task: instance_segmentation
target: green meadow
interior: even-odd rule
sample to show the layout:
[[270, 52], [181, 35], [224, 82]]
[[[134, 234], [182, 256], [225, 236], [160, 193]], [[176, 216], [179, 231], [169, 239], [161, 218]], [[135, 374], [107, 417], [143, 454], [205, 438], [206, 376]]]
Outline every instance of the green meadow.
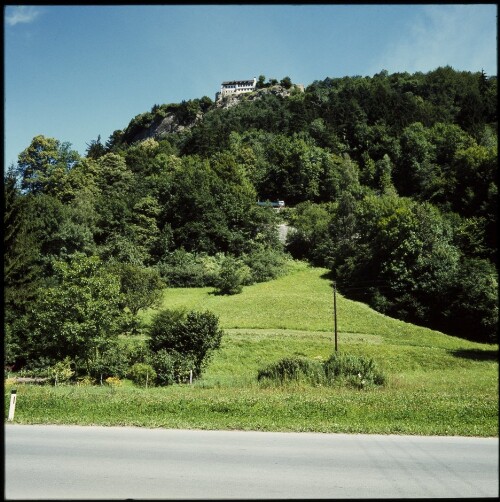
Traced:
[[[213, 295], [213, 288], [166, 289], [162, 307], [215, 312], [225, 333], [221, 347], [213, 356], [202, 378], [191, 385], [174, 385], [169, 387], [139, 388], [126, 381], [117, 387], [40, 386], [6, 383], [4, 395], [5, 413], [7, 418], [11, 389], [17, 390], [16, 423], [103, 425], [123, 425], [148, 427], [285, 431], [481, 436], [485, 437], [498, 436], [498, 346], [471, 342], [390, 318], [374, 311], [364, 304], [348, 300], [337, 293], [338, 352], [371, 357], [385, 374], [387, 383], [382, 387], [361, 389], [307, 385], [303, 383], [280, 385], [257, 382], [257, 373], [260, 369], [285, 357], [298, 356], [325, 361], [334, 351], [333, 288], [324, 271], [297, 261], [287, 275], [275, 280], [246, 287], [241, 294], [232, 296]], [[143, 312], [143, 322], [147, 324], [155, 311]]]

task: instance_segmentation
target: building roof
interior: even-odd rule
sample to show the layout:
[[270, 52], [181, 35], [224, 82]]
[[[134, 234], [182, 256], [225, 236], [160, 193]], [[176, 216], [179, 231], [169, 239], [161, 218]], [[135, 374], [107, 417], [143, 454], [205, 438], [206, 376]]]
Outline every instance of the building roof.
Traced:
[[222, 82], [222, 85], [235, 84], [243, 84], [250, 83], [253, 85], [255, 79], [251, 78], [253, 79], [237, 80], [226, 81]]

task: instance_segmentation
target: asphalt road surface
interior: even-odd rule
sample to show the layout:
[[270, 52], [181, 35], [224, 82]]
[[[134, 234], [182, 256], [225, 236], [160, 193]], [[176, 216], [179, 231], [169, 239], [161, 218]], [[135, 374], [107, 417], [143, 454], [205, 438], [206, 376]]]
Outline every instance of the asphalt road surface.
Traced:
[[4, 426], [5, 438], [5, 499], [11, 499], [196, 499], [224, 499], [395, 498], [428, 498], [499, 497], [499, 438], [438, 437], [222, 431], [150, 429], [123, 427], [37, 426], [8, 424]]

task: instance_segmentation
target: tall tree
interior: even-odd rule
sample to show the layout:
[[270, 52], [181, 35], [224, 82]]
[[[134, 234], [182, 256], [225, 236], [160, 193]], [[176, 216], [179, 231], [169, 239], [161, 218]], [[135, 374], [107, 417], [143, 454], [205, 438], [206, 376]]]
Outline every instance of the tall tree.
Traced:
[[33, 138], [32, 142], [24, 151], [19, 154], [18, 161], [18, 171], [21, 181], [21, 188], [26, 191], [32, 193], [44, 193], [57, 196], [60, 192], [64, 190], [64, 184], [66, 180], [66, 176], [79, 159], [78, 152], [71, 150], [70, 143], [61, 143], [57, 140], [53, 138], [46, 138], [43, 134]]
[[97, 257], [86, 257], [81, 254], [74, 254], [69, 262], [61, 261], [54, 263], [55, 275], [55, 283], [44, 290], [43, 295], [39, 296], [37, 301], [28, 317], [29, 334], [25, 334], [27, 354], [32, 361], [43, 356], [57, 362], [69, 356], [89, 372], [93, 360], [99, 357], [99, 353], [106, 347], [108, 341], [117, 337], [123, 326], [124, 314], [121, 308], [122, 300], [120, 290], [120, 281], [118, 277], [109, 273]]
[[86, 157], [96, 160], [98, 159], [106, 153], [106, 147], [102, 144], [100, 135], [98, 135], [97, 139], [90, 142], [90, 144], [87, 144]]
[[34, 232], [33, 219], [30, 213], [27, 198], [22, 196], [18, 188], [13, 166], [11, 166], [4, 180], [4, 202], [5, 206], [3, 222], [3, 245], [4, 267], [3, 271], [5, 312], [7, 322], [13, 320], [25, 311], [34, 297], [36, 289], [42, 278], [40, 263], [40, 243]]

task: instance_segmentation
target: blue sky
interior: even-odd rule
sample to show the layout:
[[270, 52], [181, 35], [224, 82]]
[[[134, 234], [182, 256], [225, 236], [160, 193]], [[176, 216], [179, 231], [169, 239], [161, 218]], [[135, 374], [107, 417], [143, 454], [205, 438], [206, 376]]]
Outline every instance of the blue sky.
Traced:
[[173, 103], [208, 96], [213, 100], [223, 80], [251, 78], [261, 75], [279, 80], [288, 75], [294, 83], [310, 84], [315, 80], [355, 75], [372, 76], [385, 68], [388, 72], [428, 72], [440, 66], [450, 65], [457, 70], [497, 75], [497, 8], [495, 4], [338, 5], [334, 4], [209, 5], [4, 6], [4, 136], [5, 166], [16, 161], [19, 153], [29, 145], [33, 137], [40, 134], [70, 143], [80, 154], [85, 155], [86, 144], [100, 135], [104, 143], [115, 130], [125, 128], [134, 116], [150, 110], [154, 104]]

